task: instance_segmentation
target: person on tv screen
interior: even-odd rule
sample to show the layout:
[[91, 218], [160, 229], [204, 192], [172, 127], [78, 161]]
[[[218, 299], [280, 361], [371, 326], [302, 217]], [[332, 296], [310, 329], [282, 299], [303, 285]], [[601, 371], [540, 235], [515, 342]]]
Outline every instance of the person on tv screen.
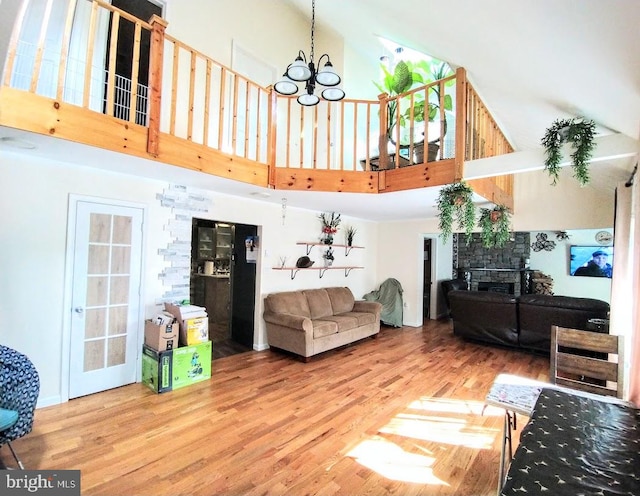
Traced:
[[600, 249], [592, 253], [592, 259], [582, 266], [576, 269], [574, 273], [575, 276], [582, 276], [605, 277], [612, 278], [612, 265], [608, 263], [608, 254]]

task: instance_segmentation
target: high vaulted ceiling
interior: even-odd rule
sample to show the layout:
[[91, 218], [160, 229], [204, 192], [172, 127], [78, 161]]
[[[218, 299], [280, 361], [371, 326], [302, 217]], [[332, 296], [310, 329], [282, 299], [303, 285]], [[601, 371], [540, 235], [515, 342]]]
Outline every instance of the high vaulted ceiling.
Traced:
[[[316, 0], [316, 22], [339, 33], [351, 48], [377, 66], [381, 52], [380, 36], [447, 61], [454, 67], [464, 67], [470, 80], [517, 151], [524, 154], [531, 152], [541, 167], [540, 138], [555, 119], [582, 116], [595, 120], [601, 134], [621, 133], [637, 141], [640, 134], [640, 0], [399, 0], [395, 2], [380, 0]], [[206, 178], [178, 168], [165, 168], [166, 179], [278, 204], [286, 197], [289, 206], [318, 210], [336, 210], [346, 215], [375, 221], [432, 217], [438, 188], [374, 195], [274, 191], [211, 177]], [[609, 189], [618, 181], [627, 179], [637, 159], [627, 154], [622, 158], [603, 159], [592, 165], [592, 184]], [[0, 136], [12, 136], [36, 142], [38, 149], [24, 152], [58, 157], [53, 140], [2, 128]], [[147, 170], [143, 161], [124, 156], [119, 162], [128, 173]], [[284, 0], [310, 19], [311, 0]], [[59, 157], [77, 157], [78, 163], [87, 163], [81, 156], [94, 151], [78, 146], [77, 153], [70, 154], [67, 142]]]

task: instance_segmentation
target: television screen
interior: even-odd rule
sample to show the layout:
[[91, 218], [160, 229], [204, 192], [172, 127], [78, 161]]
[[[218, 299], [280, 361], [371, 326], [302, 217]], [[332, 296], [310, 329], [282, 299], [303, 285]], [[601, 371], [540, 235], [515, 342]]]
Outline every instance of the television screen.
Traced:
[[570, 246], [570, 275], [575, 276], [602, 277], [612, 278], [613, 260], [613, 246]]

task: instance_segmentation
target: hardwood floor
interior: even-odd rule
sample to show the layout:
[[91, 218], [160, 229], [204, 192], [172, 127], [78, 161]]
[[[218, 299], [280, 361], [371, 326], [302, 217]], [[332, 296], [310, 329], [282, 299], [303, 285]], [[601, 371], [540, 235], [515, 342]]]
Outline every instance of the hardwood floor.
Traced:
[[[378, 339], [367, 339], [304, 363], [271, 351], [243, 353], [213, 361], [212, 380], [158, 396], [139, 383], [37, 410], [33, 433], [13, 443], [28, 469], [81, 469], [83, 495], [368, 495], [495, 495], [497, 484], [503, 411], [488, 406], [483, 412], [484, 398], [497, 374], [507, 372], [547, 381], [549, 358], [518, 351], [469, 343], [453, 336], [450, 322], [429, 322], [421, 328], [383, 328]], [[12, 463], [7, 447], [0, 454], [7, 464]]]

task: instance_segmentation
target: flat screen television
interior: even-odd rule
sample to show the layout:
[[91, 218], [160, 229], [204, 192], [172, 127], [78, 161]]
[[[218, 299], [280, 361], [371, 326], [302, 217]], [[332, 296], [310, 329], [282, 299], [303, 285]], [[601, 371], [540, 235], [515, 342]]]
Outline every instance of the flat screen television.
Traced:
[[569, 272], [571, 276], [604, 277], [611, 278], [613, 267], [613, 246], [582, 246], [572, 245], [570, 248], [570, 265]]

